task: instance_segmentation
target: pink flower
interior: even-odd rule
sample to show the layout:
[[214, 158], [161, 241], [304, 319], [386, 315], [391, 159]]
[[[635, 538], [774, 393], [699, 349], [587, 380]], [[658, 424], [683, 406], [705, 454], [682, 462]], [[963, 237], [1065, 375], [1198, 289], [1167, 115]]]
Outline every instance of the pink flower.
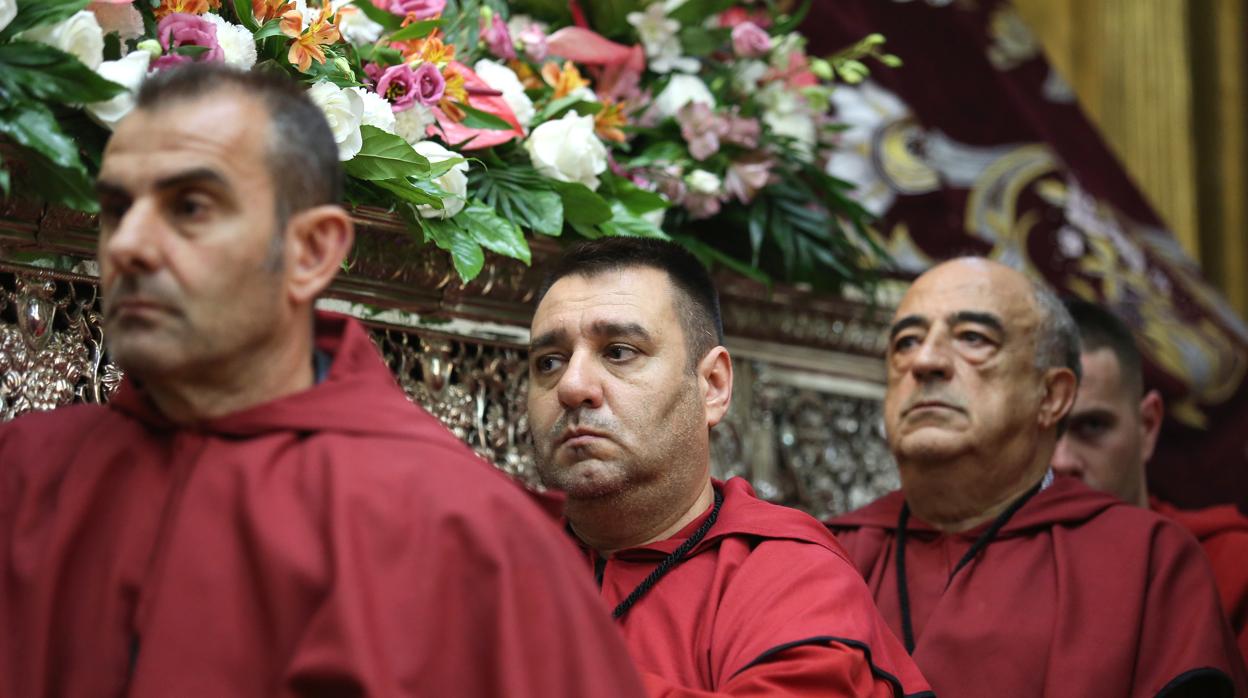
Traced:
[[425, 62], [418, 67], [414, 74], [416, 82], [416, 101], [426, 106], [434, 106], [443, 98], [445, 87], [445, 79], [435, 65]]
[[389, 0], [387, 8], [392, 14], [412, 17], [418, 21], [428, 19], [439, 15], [445, 7], [447, 0]]
[[734, 6], [719, 14], [718, 23], [721, 28], [729, 28], [734, 27], [744, 22], [751, 22], [760, 27], [765, 28], [771, 26], [771, 20], [766, 10], [758, 10], [751, 12], [740, 6]]
[[698, 102], [689, 102], [677, 112], [676, 119], [680, 126], [682, 136], [687, 143], [690, 154], [699, 161], [704, 160], [718, 152], [720, 145], [720, 139], [728, 133], [728, 124], [723, 118], [716, 116], [708, 105]]
[[734, 52], [741, 58], [755, 58], [763, 55], [771, 50], [771, 39], [767, 32], [752, 22], [744, 21], [733, 27], [731, 35]]
[[[201, 62], [224, 62], [224, 53], [217, 40], [216, 27], [212, 22], [200, 16], [182, 13], [173, 13], [161, 20], [157, 26], [157, 36], [166, 53], [152, 62], [152, 68], [158, 70], [194, 60]], [[195, 58], [174, 52], [176, 48], [185, 46], [200, 46], [209, 49]]]
[[415, 71], [406, 63], [401, 63], [385, 69], [377, 79], [376, 92], [387, 100], [391, 102], [393, 111], [397, 113], [411, 108], [417, 101], [418, 89]]
[[757, 119], [743, 117], [733, 114], [727, 117], [727, 129], [722, 139], [726, 142], [750, 149], [757, 148], [761, 130], [760, 124]]
[[766, 157], [754, 159], [734, 161], [729, 167], [724, 182], [725, 190], [740, 201], [747, 204], [752, 200], [759, 190], [766, 186], [770, 181], [772, 161]]
[[376, 63], [364, 63], [363, 69], [366, 76], [371, 84], [376, 85], [385, 71], [384, 67]]
[[499, 58], [506, 60], [513, 60], [517, 57], [514, 45], [507, 26], [498, 13], [491, 13], [488, 23], [483, 15], [480, 37], [486, 44], [490, 52]]
[[549, 50], [546, 33], [540, 24], [533, 22], [526, 26], [518, 33], [517, 37], [527, 57], [532, 61], [540, 63], [547, 57]]
[[719, 213], [722, 207], [722, 203], [717, 196], [709, 194], [688, 193], [682, 203], [683, 207], [687, 210], [691, 218], [696, 219], [703, 219], [711, 217]]

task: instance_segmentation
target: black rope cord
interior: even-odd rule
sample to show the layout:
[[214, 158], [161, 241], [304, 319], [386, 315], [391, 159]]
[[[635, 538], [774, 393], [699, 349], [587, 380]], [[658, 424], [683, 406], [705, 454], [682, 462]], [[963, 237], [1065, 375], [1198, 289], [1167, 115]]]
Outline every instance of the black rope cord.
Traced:
[[707, 534], [716, 521], [720, 511], [723, 500], [723, 495], [720, 491], [714, 490], [714, 505], [708, 517], [688, 539], [659, 563], [656, 567], [614, 610], [612, 614], [613, 619], [619, 619], [630, 610], [632, 606], [653, 588], [661, 578], [683, 561], [685, 557]]
[[[903, 502], [898, 523], [896, 555], [897, 582], [904, 644], [908, 653], [913, 654], [916, 645], [913, 629], [905, 565], [906, 527], [910, 514], [908, 503]], [[1046, 478], [1042, 478], [1039, 482], [1009, 505], [976, 540], [955, 566], [946, 583], [946, 590], [960, 570], [968, 564], [985, 548], [993, 541], [1000, 530], [1025, 503], [1042, 489]]]

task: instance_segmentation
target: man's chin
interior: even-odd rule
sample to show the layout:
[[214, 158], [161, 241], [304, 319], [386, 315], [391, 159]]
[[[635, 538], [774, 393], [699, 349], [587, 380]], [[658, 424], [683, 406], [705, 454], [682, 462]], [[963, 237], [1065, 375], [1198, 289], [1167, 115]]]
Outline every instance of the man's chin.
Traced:
[[628, 482], [628, 478], [624, 468], [618, 463], [593, 459], [565, 465], [561, 464], [551, 467], [542, 468], [540, 472], [542, 483], [549, 488], [564, 492], [570, 500], [587, 500], [612, 496], [624, 490]]

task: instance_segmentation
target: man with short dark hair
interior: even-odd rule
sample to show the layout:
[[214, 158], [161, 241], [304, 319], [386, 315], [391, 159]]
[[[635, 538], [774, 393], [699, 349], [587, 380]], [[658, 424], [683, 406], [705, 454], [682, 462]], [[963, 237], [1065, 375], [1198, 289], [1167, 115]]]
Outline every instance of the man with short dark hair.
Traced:
[[1071, 415], [1069, 428], [1059, 442], [1051, 464], [1056, 472], [1080, 478], [1090, 486], [1173, 519], [1196, 536], [1212, 564], [1223, 608], [1237, 634], [1241, 654], [1248, 658], [1248, 519], [1231, 504], [1184, 511], [1149, 495], [1146, 470], [1164, 419], [1164, 403], [1158, 390], [1144, 390], [1141, 356], [1129, 328], [1106, 307], [1084, 301], [1070, 300], [1065, 303], [1080, 331], [1082, 346], [1081, 360], [1083, 376]]
[[635, 696], [643, 691], [624, 646], [585, 579], [574, 549], [522, 492], [451, 436], [432, 416], [406, 401], [359, 322], [313, 310], [314, 299], [332, 280], [354, 239], [351, 218], [337, 203], [341, 179], [332, 133], [317, 109], [292, 82], [198, 65], [155, 74], [107, 145], [97, 186], [101, 205], [98, 255], [106, 341], [127, 377], [107, 407], [79, 405], [0, 424], [0, 696], [73, 696]]
[[888, 441], [899, 467], [901, 490], [828, 523], [865, 577], [889, 625], [900, 634], [937, 693], [961, 698], [1000, 697], [1194, 696], [1232, 698], [1248, 691], [1244, 668], [1218, 604], [1211, 572], [1194, 540], [1172, 522], [1087, 487], [1076, 479], [1052, 474], [1049, 463], [1064, 420], [1075, 399], [1079, 368], [1078, 334], [1070, 317], [1051, 293], [1012, 268], [984, 259], [964, 258], [937, 265], [916, 279], [899, 304], [890, 329], [884, 414]]
[[541, 292], [531, 329], [529, 416], [544, 484], [567, 493], [566, 517], [631, 648], [652, 696], [930, 696], [923, 680], [873, 606], [863, 582], [828, 531], [807, 514], [759, 501], [742, 478], [716, 483], [709, 476], [709, 431], [727, 412], [732, 390], [732, 364], [723, 343], [717, 296], [707, 272], [692, 255], [670, 242], [629, 238], [608, 238], [575, 246], [556, 264]]

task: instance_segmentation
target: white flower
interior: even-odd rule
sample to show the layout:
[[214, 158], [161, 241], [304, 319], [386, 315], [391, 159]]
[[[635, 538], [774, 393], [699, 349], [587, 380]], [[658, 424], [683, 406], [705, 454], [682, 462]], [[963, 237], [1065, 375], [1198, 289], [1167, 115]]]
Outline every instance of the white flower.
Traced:
[[396, 134], [396, 116], [389, 101], [372, 91], [361, 87], [348, 88], [360, 97], [363, 103], [363, 110], [362, 125], [373, 126], [391, 134]]
[[320, 81], [307, 90], [308, 96], [324, 113], [339, 149], [339, 160], [348, 161], [357, 154], [362, 146], [362, 135], [360, 129], [362, 123], [364, 108], [363, 100], [354, 92], [343, 89], [328, 81]]
[[17, 10], [16, 4], [16, 0], [0, 0], [0, 31], [7, 27], [10, 22], [15, 18]]
[[332, 8], [339, 13], [338, 28], [343, 38], [348, 42], [356, 46], [369, 45], [378, 42], [385, 28], [371, 19], [356, 7], [349, 4], [354, 0], [332, 0]]
[[580, 183], [595, 191], [600, 183], [598, 177], [607, 167], [607, 150], [594, 133], [594, 118], [589, 115], [582, 116], [570, 110], [560, 119], [545, 122], [534, 129], [524, 145], [530, 156], [533, 166], [542, 174], [560, 181]]
[[74, 56], [91, 70], [97, 69], [103, 61], [104, 35], [96, 17], [91, 11], [81, 10], [63, 21], [53, 25], [46, 25], [33, 28], [22, 33], [22, 38], [51, 46]]
[[257, 55], [254, 35], [245, 27], [231, 23], [212, 13], [206, 13], [201, 16], [212, 22], [216, 27], [216, 35], [218, 43], [222, 49], [226, 63], [247, 70], [253, 67], [257, 60]]
[[534, 107], [516, 73], [506, 66], [490, 60], [481, 59], [472, 68], [482, 80], [490, 87], [502, 93], [502, 98], [510, 108], [523, 129], [528, 130], [535, 113]]
[[856, 184], [850, 195], [874, 215], [881, 215], [890, 209], [896, 196], [895, 189], [883, 172], [883, 159], [876, 152], [879, 134], [885, 129], [909, 117], [908, 108], [897, 96], [867, 80], [855, 86], [842, 86], [832, 91], [830, 102], [835, 108], [837, 122], [846, 128], [837, 134], [836, 146], [829, 154], [825, 168], [826, 174]]
[[714, 108], [716, 104], [714, 97], [703, 81], [697, 77], [692, 75], [676, 74], [671, 77], [667, 85], [654, 101], [651, 107], [660, 119], [673, 117], [679, 109], [689, 103], [702, 103]]
[[105, 101], [87, 104], [84, 109], [96, 121], [110, 130], [114, 130], [118, 122], [133, 109], [135, 102], [135, 95], [147, 76], [151, 55], [145, 51], [133, 51], [119, 60], [102, 62], [97, 71], [100, 76], [110, 81], [126, 87], [128, 91]]
[[436, 118], [431, 109], [419, 104], [414, 104], [410, 108], [395, 114], [396, 125], [395, 133], [413, 146], [427, 139], [427, 128], [436, 122]]
[[782, 83], [773, 82], [758, 93], [758, 100], [764, 107], [762, 121], [771, 133], [794, 139], [800, 153], [808, 158], [812, 156], [817, 136], [814, 116], [805, 97], [786, 88]]
[[649, 69], [658, 73], [667, 73], [676, 70], [687, 72], [696, 72], [699, 66], [696, 59], [684, 57], [678, 34], [681, 26], [679, 21], [667, 17], [668, 10], [663, 2], [656, 2], [649, 5], [644, 12], [631, 12], [626, 17], [627, 21], [635, 27], [649, 61]]
[[790, 63], [790, 57], [792, 53], [804, 51], [806, 39], [798, 33], [794, 32], [773, 39], [773, 45], [770, 57], [772, 66], [781, 70], [787, 69]]
[[751, 94], [757, 90], [761, 81], [769, 69], [767, 64], [759, 60], [739, 60], [733, 68], [732, 81], [736, 90], [744, 94]]
[[708, 171], [700, 169], [695, 169], [685, 177], [685, 182], [691, 191], [698, 194], [711, 195], [720, 193], [722, 182], [718, 176]]
[[[467, 160], [454, 165], [443, 175], [433, 180], [435, 184], [451, 196], [443, 199], [444, 208], [440, 210], [428, 205], [417, 205], [416, 209], [423, 218], [451, 218], [465, 207], [467, 195], [467, 172], [469, 168]], [[414, 150], [434, 164], [460, 156], [433, 141], [426, 140], [413, 145]]]

